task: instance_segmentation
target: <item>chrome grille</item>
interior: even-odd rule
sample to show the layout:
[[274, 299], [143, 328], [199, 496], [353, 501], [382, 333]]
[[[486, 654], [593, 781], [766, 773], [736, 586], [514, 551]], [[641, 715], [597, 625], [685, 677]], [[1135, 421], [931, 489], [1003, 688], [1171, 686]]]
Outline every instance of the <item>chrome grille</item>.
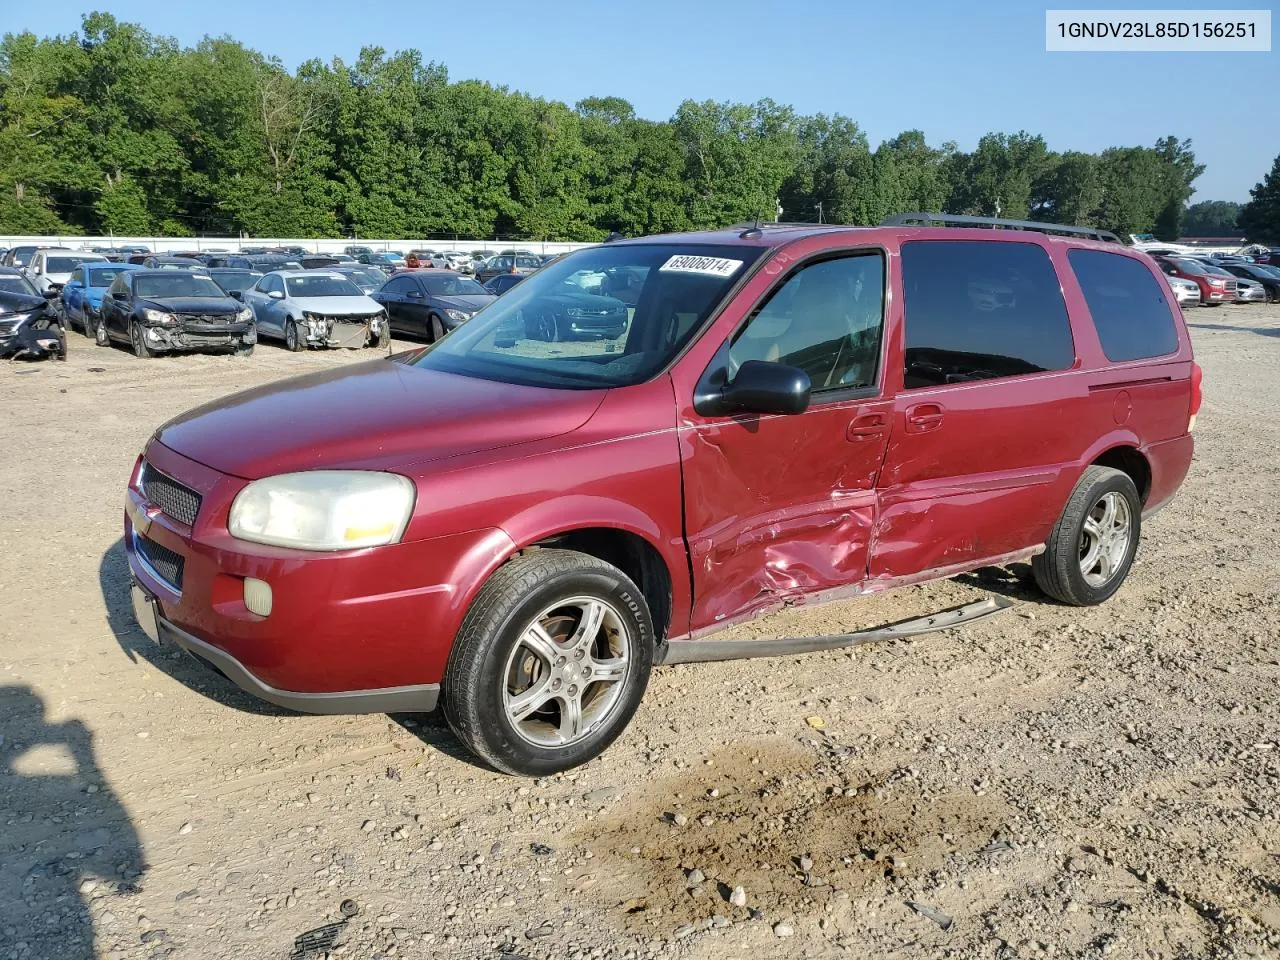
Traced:
[[146, 499], [157, 506], [168, 516], [188, 526], [193, 526], [202, 502], [200, 494], [155, 469], [150, 463], [145, 463], [142, 472], [141, 487]]

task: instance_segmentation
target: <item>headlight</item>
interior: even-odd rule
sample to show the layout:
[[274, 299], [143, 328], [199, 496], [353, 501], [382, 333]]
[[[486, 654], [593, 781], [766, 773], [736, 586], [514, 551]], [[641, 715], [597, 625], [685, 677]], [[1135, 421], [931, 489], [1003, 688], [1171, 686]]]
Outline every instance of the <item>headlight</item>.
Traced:
[[151, 323], [168, 324], [176, 321], [174, 315], [166, 311], [147, 308], [142, 310], [142, 314], [144, 319]]
[[446, 315], [451, 319], [457, 322], [461, 322], [470, 319], [471, 315], [470, 313], [464, 311], [452, 309], [446, 309]]
[[325, 551], [361, 548], [397, 542], [403, 534], [413, 508], [416, 488], [408, 478], [391, 473], [356, 471], [313, 471], [269, 477], [253, 482], [235, 497], [227, 525], [232, 536], [243, 540], [299, 549]]
[[238, 321], [246, 322], [252, 320], [254, 316], [252, 309], [246, 306], [238, 312], [236, 316]]

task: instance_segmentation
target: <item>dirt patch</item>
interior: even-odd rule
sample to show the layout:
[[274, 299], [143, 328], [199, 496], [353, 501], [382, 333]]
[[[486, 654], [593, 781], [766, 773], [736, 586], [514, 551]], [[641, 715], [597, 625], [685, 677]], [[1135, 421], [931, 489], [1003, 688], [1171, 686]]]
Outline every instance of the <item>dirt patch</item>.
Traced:
[[[821, 740], [812, 747], [757, 740], [716, 752], [692, 772], [651, 783], [576, 839], [592, 851], [615, 881], [609, 888], [622, 922], [632, 929], [672, 928], [702, 922], [718, 914], [729, 919], [806, 915], [820, 913], [831, 900], [862, 894], [884, 882], [909, 884], [1000, 839], [1007, 811], [1000, 799], [966, 790], [936, 796], [912, 787], [911, 768], [875, 770], [841, 756], [845, 748]], [[732, 891], [740, 885], [748, 895], [745, 905], [731, 902]]]

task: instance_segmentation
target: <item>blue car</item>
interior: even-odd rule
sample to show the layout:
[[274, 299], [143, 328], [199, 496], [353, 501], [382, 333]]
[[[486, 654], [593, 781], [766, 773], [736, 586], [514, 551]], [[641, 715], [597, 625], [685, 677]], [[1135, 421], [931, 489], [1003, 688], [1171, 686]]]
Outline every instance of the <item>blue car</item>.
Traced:
[[107, 289], [121, 273], [142, 269], [140, 265], [99, 261], [82, 263], [75, 269], [63, 287], [58, 307], [65, 327], [79, 326], [87, 336], [93, 337], [99, 319], [102, 301]]

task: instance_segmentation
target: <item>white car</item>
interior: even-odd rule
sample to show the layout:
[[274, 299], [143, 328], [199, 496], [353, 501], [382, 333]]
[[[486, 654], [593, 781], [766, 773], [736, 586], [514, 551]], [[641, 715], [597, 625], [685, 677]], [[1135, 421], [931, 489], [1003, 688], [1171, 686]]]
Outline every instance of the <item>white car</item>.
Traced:
[[25, 268], [25, 273], [42, 294], [49, 290], [60, 291], [80, 264], [87, 262], [107, 262], [107, 258], [99, 254], [60, 248], [41, 248], [34, 253]]
[[380, 304], [364, 294], [351, 278], [340, 273], [315, 269], [274, 271], [266, 274], [253, 286], [242, 292], [241, 299], [254, 310], [259, 338], [283, 339], [288, 350], [298, 351], [310, 346], [359, 348], [364, 347], [386, 347], [391, 339], [387, 314]]
[[1166, 277], [1177, 299], [1178, 304], [1183, 307], [1190, 306], [1199, 306], [1201, 301], [1200, 289], [1196, 282], [1173, 276]]

